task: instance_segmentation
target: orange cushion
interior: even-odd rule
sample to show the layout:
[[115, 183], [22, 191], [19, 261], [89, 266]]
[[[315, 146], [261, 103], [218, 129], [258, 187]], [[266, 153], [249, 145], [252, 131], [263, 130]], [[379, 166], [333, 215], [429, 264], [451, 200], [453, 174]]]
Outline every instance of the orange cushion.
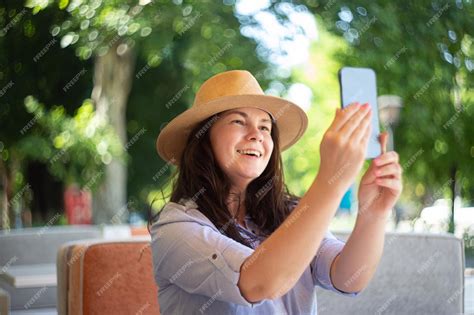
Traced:
[[[72, 255], [81, 255], [81, 272], [77, 271], [77, 263], [70, 265], [70, 277], [69, 314], [81, 313], [80, 303], [84, 314], [160, 314], [157, 297], [158, 293], [153, 274], [151, 250], [149, 242], [114, 242], [75, 246]], [[82, 296], [82, 304], [76, 300]], [[82, 256], [81, 250], [85, 252]]]
[[82, 296], [82, 261], [84, 252], [87, 248], [87, 245], [81, 245], [73, 245], [71, 249], [68, 254], [68, 270], [69, 268], [68, 277], [68, 315], [81, 314]]

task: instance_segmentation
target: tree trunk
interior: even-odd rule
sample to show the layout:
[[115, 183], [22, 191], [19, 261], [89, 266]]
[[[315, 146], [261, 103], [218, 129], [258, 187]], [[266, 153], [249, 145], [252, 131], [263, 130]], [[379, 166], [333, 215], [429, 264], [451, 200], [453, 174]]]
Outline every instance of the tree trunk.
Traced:
[[[98, 115], [103, 116], [113, 127], [120, 139], [122, 145], [125, 146], [126, 142], [126, 106], [133, 81], [134, 61], [135, 56], [132, 50], [120, 40], [114, 44], [104, 56], [97, 56], [95, 61], [94, 70], [94, 87], [92, 93], [92, 98], [95, 104]], [[126, 211], [122, 210], [126, 202], [126, 194], [127, 170], [125, 162], [120, 161], [116, 159], [112, 159], [111, 163], [106, 166], [105, 177], [104, 182], [94, 194], [93, 203], [93, 217], [94, 223], [99, 224], [103, 223], [107, 224], [123, 222], [127, 215]]]
[[21, 211], [21, 207], [17, 205], [22, 203], [22, 197], [20, 194], [16, 199], [14, 195], [14, 179], [20, 168], [20, 161], [14, 153], [11, 153], [9, 163], [4, 163], [3, 160], [0, 164], [0, 174], [2, 174], [2, 187], [3, 185], [2, 193], [1, 210], [2, 208], [1, 219], [1, 229], [8, 230], [12, 229], [12, 223], [14, 228], [16, 227], [15, 220], [18, 213], [19, 212], [15, 212], [15, 206], [17, 211]]
[[10, 188], [8, 177], [8, 171], [6, 166], [0, 158], [0, 172], [2, 179], [2, 191], [1, 204], [2, 202], [1, 209], [1, 223], [0, 221], [1, 226], [0, 228], [5, 230], [9, 230], [10, 228], [10, 220], [9, 213], [10, 215], [9, 206], [9, 194], [8, 192]]

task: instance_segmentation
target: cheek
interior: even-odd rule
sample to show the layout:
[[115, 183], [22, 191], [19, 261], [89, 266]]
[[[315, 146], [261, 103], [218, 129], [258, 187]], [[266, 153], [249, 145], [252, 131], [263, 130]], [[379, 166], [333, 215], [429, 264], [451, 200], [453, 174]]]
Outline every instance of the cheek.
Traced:
[[211, 131], [210, 138], [212, 147], [216, 158], [221, 161], [229, 158], [229, 154], [233, 154], [231, 151], [234, 145], [235, 140], [231, 133], [227, 132], [224, 128], [217, 128]]

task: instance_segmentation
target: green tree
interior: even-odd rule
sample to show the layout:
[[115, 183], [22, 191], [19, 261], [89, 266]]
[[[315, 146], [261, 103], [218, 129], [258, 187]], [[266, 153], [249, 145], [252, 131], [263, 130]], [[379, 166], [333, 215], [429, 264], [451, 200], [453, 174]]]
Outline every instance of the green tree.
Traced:
[[[64, 104], [66, 114], [71, 115], [90, 94], [87, 83], [90, 79], [90, 63], [84, 62], [79, 62], [72, 49], [60, 49], [57, 41], [51, 36], [49, 28], [44, 26], [56, 20], [64, 19], [64, 12], [56, 11], [47, 12], [41, 16], [34, 16], [30, 10], [24, 7], [22, 2], [16, 1], [3, 1], [0, 8], [0, 74], [0, 169], [2, 192], [2, 218], [1, 227], [8, 227], [11, 220], [11, 200], [27, 185], [25, 177], [26, 167], [29, 161], [17, 145], [21, 140], [32, 135], [36, 127], [37, 119], [27, 111], [24, 102], [26, 96], [31, 95], [47, 104]], [[71, 89], [65, 92], [64, 88], [74, 75], [82, 70], [86, 71]], [[39, 152], [47, 150], [39, 144], [32, 148]], [[50, 151], [51, 157], [57, 152]], [[65, 73], [63, 69], [67, 69], [71, 72]]]
[[[1, 12], [3, 18], [2, 23], [7, 26], [14, 18], [15, 26], [0, 38], [4, 47], [15, 47], [27, 56], [20, 59], [7, 53], [0, 55], [9, 72], [3, 72], [6, 83], [14, 77], [16, 92], [7, 94], [14, 100], [23, 100], [26, 95], [33, 95], [44, 104], [65, 104], [66, 111], [72, 114], [80, 105], [82, 100], [91, 98], [98, 114], [109, 121], [120, 138], [122, 147], [130, 154], [128, 199], [138, 199], [141, 205], [146, 202], [149, 192], [166, 182], [170, 169], [162, 176], [156, 177], [152, 176], [166, 165], [158, 157], [154, 148], [156, 137], [165, 123], [191, 105], [192, 98], [199, 85], [210, 76], [218, 72], [237, 68], [250, 70], [256, 75], [264, 87], [276, 77], [269, 64], [255, 53], [257, 46], [255, 40], [242, 36], [239, 29], [243, 22], [237, 18], [233, 4], [226, 5], [209, 1], [166, 2], [130, 1], [42, 1], [28, 0], [24, 6], [13, 1], [7, 3]], [[113, 159], [107, 168], [105, 182], [102, 188], [107, 192], [97, 196], [95, 223], [107, 222], [124, 204], [125, 165]], [[14, 135], [10, 138], [2, 135], [2, 140], [9, 151], [21, 138], [16, 132], [23, 127], [11, 120], [6, 131]], [[18, 112], [26, 125], [31, 118], [20, 103], [4, 111], [4, 118]], [[31, 74], [31, 79], [27, 82], [33, 86], [32, 92], [26, 93], [22, 86], [23, 80]], [[12, 76], [17, 69], [22, 69], [22, 76]], [[35, 80], [37, 72], [48, 79]], [[48, 73], [48, 65], [57, 71]], [[22, 67], [18, 67], [19, 59], [23, 62]], [[58, 102], [57, 93], [63, 97]], [[19, 13], [21, 18], [15, 19]]]

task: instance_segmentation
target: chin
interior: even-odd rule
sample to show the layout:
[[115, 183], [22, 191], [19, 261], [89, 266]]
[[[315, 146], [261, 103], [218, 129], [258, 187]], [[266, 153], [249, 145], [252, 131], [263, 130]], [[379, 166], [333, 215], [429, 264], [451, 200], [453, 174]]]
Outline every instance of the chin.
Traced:
[[257, 178], [262, 174], [263, 170], [260, 171], [256, 170], [246, 170], [242, 172], [239, 172], [239, 176], [242, 177], [244, 177], [250, 180], [253, 180]]

